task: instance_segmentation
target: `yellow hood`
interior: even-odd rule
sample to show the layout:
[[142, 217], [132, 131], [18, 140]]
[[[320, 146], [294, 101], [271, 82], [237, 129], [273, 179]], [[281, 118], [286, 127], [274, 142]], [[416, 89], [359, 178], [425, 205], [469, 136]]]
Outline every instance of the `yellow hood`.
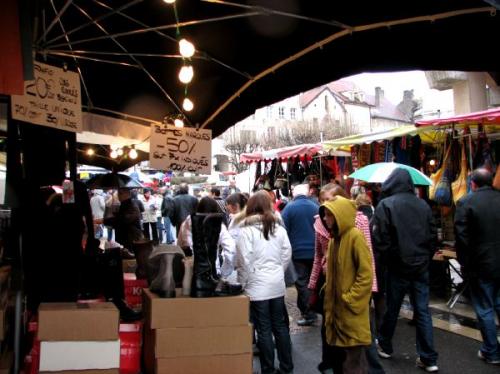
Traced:
[[327, 201], [321, 206], [319, 211], [322, 221], [324, 222], [325, 209], [327, 209], [334, 215], [337, 225], [339, 229], [339, 235], [341, 236], [350, 229], [355, 226], [356, 209], [354, 201], [344, 198], [340, 196], [336, 196], [335, 199]]

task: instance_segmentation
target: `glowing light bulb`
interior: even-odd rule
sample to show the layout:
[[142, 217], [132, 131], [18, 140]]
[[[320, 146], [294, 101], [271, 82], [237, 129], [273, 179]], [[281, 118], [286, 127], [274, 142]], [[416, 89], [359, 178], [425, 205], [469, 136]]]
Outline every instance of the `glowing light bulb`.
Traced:
[[179, 48], [180, 54], [184, 57], [189, 58], [193, 56], [195, 52], [195, 48], [193, 44], [187, 40], [185, 39], [181, 39], [179, 42]]
[[175, 3], [176, 0], [164, 0], [164, 2], [168, 4], [172, 4]]
[[183, 109], [189, 112], [190, 111], [194, 108], [194, 104], [193, 103], [189, 98], [185, 98], [183, 102]]
[[137, 151], [133, 148], [129, 151], [128, 157], [129, 156], [130, 159], [135, 159], [139, 156], [138, 155]]
[[184, 127], [184, 122], [180, 119], [175, 119], [174, 122], [175, 127], [181, 128]]
[[86, 152], [86, 153], [88, 156], [92, 156], [96, 153], [95, 152], [92, 148], [88, 148]]
[[192, 79], [194, 74], [193, 67], [191, 66], [183, 66], [180, 71], [179, 74], [179, 79], [181, 82], [186, 84], [191, 82]]
[[117, 155], [119, 156], [123, 156], [124, 152], [122, 148], [119, 148], [117, 151]]
[[346, 180], [348, 179], [348, 176], [347, 175], [343, 175], [343, 179]]
[[112, 159], [116, 159], [118, 156], [118, 154], [116, 150], [112, 150], [114, 151], [111, 151], [110, 156]]
[[430, 166], [434, 166], [436, 164], [436, 160], [432, 159], [429, 161], [429, 164]]

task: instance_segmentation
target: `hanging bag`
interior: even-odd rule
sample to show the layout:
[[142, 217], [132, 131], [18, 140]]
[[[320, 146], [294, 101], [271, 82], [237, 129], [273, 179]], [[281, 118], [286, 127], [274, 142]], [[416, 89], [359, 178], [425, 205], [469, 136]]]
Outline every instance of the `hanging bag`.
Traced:
[[450, 171], [448, 165], [448, 163], [452, 146], [451, 142], [446, 152], [442, 163], [440, 168], [430, 177], [434, 184], [429, 188], [429, 198], [433, 200], [440, 205], [448, 206], [452, 206], [452, 200], [451, 185], [449, 175]]
[[455, 204], [459, 201], [458, 200], [467, 194], [467, 177], [468, 173], [466, 153], [465, 149], [466, 147], [464, 142], [462, 145], [461, 163], [460, 166], [460, 172], [458, 178], [452, 183], [451, 187], [453, 196], [453, 200]]

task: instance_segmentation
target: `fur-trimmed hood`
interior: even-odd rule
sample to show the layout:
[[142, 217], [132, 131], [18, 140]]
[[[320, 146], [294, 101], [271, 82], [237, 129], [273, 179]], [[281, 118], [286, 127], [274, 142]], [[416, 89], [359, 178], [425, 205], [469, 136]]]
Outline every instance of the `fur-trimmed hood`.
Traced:
[[[244, 217], [241, 219], [239, 223], [241, 227], [250, 226], [261, 226], [262, 222], [260, 215], [251, 215], [253, 216]], [[275, 223], [279, 225], [284, 226], [281, 216], [277, 215], [278, 214], [273, 214], [275, 221]]]

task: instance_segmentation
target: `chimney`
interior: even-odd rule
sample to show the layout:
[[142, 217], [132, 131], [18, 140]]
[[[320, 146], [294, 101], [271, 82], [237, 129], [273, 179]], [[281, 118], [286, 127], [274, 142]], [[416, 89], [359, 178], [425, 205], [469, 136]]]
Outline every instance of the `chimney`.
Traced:
[[403, 94], [403, 102], [410, 101], [412, 101], [414, 97], [414, 91], [412, 90], [405, 90]]
[[380, 107], [381, 101], [384, 97], [384, 91], [380, 88], [382, 87], [375, 87], [375, 105], [376, 107]]

